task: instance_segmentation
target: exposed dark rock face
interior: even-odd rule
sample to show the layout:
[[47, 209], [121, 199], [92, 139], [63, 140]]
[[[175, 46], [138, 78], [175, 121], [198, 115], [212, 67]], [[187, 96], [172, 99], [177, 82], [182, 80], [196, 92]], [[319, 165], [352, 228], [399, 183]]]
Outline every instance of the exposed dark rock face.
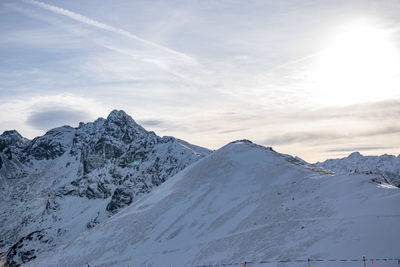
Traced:
[[[35, 231], [23, 237], [17, 242], [8, 250], [6, 258], [7, 258], [7, 262], [10, 267], [20, 266], [22, 262], [25, 263], [31, 260], [36, 258], [34, 244], [37, 243], [42, 243], [47, 244], [50, 240], [46, 239], [43, 231]], [[14, 260], [18, 259], [18, 261]]]
[[1, 139], [0, 140], [0, 153], [4, 151], [3, 150], [7, 147], [6, 141]]
[[128, 192], [129, 191], [122, 189], [124, 188], [117, 188], [114, 192], [111, 200], [109, 204], [107, 205], [106, 210], [111, 212], [114, 213], [119, 209], [123, 207], [127, 206], [132, 203], [133, 198], [132, 193]]
[[4, 153], [8, 160], [12, 160], [12, 152], [10, 148], [8, 146], [4, 151]]
[[5, 240], [0, 246], [0, 253], [8, 251], [7, 258], [9, 264], [13, 266], [24, 263], [59, 244], [72, 238], [71, 233], [76, 233], [95, 226], [133, 202], [137, 197], [148, 192], [190, 164], [211, 152], [206, 149], [197, 147], [172, 137], [159, 137], [153, 132], [148, 132], [123, 111], [114, 110], [106, 119], [100, 118], [93, 122], [80, 124], [78, 128], [64, 126], [50, 130], [44, 135], [29, 141], [14, 131], [5, 132], [0, 137], [0, 191], [5, 192], [0, 198], [0, 237]]
[[99, 215], [101, 214], [97, 213], [96, 217], [95, 217], [88, 222], [86, 226], [89, 230], [90, 229], [94, 227], [100, 223], [99, 219]]

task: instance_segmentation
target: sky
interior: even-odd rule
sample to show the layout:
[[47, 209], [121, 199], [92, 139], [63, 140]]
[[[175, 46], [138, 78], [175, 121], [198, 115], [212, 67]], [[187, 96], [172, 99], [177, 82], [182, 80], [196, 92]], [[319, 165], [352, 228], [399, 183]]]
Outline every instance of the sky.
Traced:
[[64, 125], [76, 126], [81, 122], [90, 122], [99, 117], [105, 117], [114, 109], [122, 109], [148, 130], [154, 131], [161, 136], [173, 136], [214, 150], [233, 140], [248, 139], [265, 146], [271, 146], [279, 152], [296, 155], [310, 162], [346, 156], [356, 150], [365, 155], [400, 154], [400, 33], [400, 2], [396, 0], [287, 0], [283, 1], [267, 0], [134, 0], [87, 0], [83, 1], [47, 0], [0, 0], [0, 131], [15, 129], [29, 139], [43, 134], [52, 128]]

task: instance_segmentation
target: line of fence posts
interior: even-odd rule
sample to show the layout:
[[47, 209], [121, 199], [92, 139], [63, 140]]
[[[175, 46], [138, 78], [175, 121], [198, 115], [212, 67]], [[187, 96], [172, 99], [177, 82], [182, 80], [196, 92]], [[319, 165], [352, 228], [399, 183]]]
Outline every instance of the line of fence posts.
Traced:
[[[365, 256], [364, 255], [362, 260], [364, 264], [364, 267], [367, 267], [367, 263], [366, 260], [367, 260]], [[311, 259], [309, 258], [307, 258], [307, 266], [310, 267], [311, 267]], [[243, 264], [243, 267], [247, 267], [247, 262], [246, 260]], [[397, 260], [397, 264], [399, 264], [400, 266], [400, 261], [398, 258]], [[372, 258], [371, 260], [371, 264], [373, 264], [374, 260]], [[88, 266], [90, 266], [89, 263]], [[389, 260], [391, 260], [390, 258]], [[172, 263], [171, 266], [172, 267]], [[129, 265], [128, 267], [130, 267]]]
[[[363, 260], [364, 267], [366, 267], [366, 257], [364, 254], [362, 257], [362, 262]], [[309, 258], [307, 258], [307, 266], [310, 267], [311, 267], [311, 259]], [[244, 262], [243, 267], [247, 267], [247, 262]], [[400, 259], [397, 259], [397, 262], [400, 266]], [[374, 262], [373, 258], [372, 260], [371, 258], [371, 264], [375, 263]]]

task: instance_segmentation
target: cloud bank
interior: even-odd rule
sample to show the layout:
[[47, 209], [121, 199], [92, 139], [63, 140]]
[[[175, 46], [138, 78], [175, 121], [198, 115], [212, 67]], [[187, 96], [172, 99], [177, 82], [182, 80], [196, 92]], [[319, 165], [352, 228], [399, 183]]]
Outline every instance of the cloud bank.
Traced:
[[65, 125], [76, 126], [79, 122], [88, 121], [90, 120], [90, 115], [86, 111], [80, 110], [72, 110], [69, 108], [56, 107], [54, 108], [45, 108], [42, 110], [35, 111], [31, 111], [26, 121], [28, 125], [29, 125], [36, 129], [46, 131], [50, 129], [58, 126]]

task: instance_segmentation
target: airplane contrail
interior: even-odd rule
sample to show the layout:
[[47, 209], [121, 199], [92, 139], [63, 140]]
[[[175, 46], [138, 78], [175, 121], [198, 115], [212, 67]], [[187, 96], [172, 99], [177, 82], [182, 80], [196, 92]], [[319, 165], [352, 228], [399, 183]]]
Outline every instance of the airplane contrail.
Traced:
[[[66, 25], [62, 23], [57, 19], [46, 16], [29, 9], [22, 8], [18, 6], [11, 4], [3, 4], [10, 8], [25, 15], [47, 22], [51, 24], [55, 24], [59, 27], [61, 27], [74, 34], [81, 35], [74, 27]], [[168, 64], [163, 64], [159, 61], [151, 58], [146, 57], [139, 60], [154, 65], [170, 74], [183, 80], [193, 82], [197, 84], [200, 82], [181, 73], [170, 68]], [[118, 48], [111, 45], [105, 44], [92, 38], [91, 37], [90, 41], [112, 51], [129, 56], [137, 59], [141, 57], [131, 51]], [[198, 65], [197, 61], [195, 65]]]
[[23, 2], [34, 5], [58, 14], [63, 15], [72, 19], [86, 24], [97, 28], [115, 33], [140, 42], [159, 49], [174, 55], [191, 62], [195, 62], [193, 58], [185, 54], [166, 47], [147, 40], [141, 38], [125, 30], [111, 26], [109, 25], [92, 19], [77, 13], [66, 9], [55, 6], [42, 2], [34, 0], [22, 0]]

